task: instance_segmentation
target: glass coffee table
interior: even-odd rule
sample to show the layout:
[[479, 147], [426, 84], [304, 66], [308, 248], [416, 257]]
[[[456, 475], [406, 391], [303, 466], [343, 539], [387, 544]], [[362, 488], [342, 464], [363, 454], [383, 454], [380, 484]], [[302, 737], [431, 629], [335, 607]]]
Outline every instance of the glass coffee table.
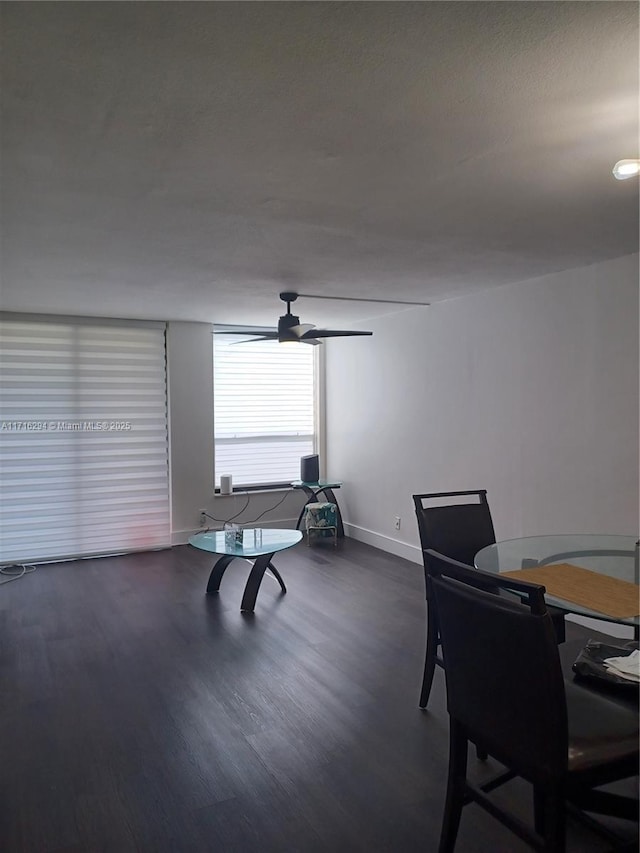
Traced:
[[212, 569], [205, 593], [209, 595], [218, 593], [221, 581], [227, 567], [234, 559], [241, 558], [253, 563], [245, 588], [240, 610], [253, 613], [258, 592], [264, 575], [267, 570], [278, 582], [283, 593], [287, 591], [283, 579], [271, 561], [275, 553], [292, 547], [302, 539], [302, 533], [298, 530], [257, 528], [241, 530], [242, 541], [235, 541], [234, 535], [228, 531], [212, 531], [193, 535], [189, 539], [189, 544], [198, 549], [220, 555]]

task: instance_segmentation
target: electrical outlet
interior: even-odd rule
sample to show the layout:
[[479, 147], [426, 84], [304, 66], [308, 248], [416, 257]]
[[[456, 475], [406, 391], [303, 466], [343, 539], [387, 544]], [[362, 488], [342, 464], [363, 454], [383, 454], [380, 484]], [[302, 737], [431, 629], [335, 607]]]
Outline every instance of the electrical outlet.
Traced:
[[396, 530], [400, 530], [401, 526], [401, 517], [397, 516], [395, 518], [395, 528]]
[[204, 509], [200, 509], [199, 514], [199, 526], [201, 527], [205, 527], [207, 523], [207, 519], [206, 510]]

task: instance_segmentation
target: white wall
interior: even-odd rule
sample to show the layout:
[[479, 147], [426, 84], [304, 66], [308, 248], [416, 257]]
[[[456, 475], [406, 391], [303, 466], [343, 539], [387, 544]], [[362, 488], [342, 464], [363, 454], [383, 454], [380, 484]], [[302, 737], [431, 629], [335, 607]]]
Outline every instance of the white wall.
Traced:
[[[419, 562], [418, 537], [411, 495], [416, 492], [487, 488], [498, 539], [565, 532], [638, 533], [638, 255], [634, 255], [393, 315], [365, 324], [375, 332], [373, 338], [332, 341], [327, 347], [327, 472], [344, 480], [341, 502], [349, 535]], [[394, 516], [402, 517], [401, 531], [394, 530]]]
[[[235, 515], [246, 503], [246, 495], [214, 496], [213, 384], [212, 329], [211, 324], [186, 322], [169, 322], [167, 332], [172, 514], [172, 543], [179, 544], [186, 542], [189, 536], [198, 530], [198, 513], [201, 508], [206, 509], [209, 514], [223, 520]], [[294, 526], [304, 501], [301, 492], [290, 492], [280, 506], [264, 515], [257, 524], [263, 526]], [[249, 505], [236, 521], [242, 524], [248, 524], [266, 509], [275, 506], [283, 496], [283, 492], [251, 493]], [[216, 528], [222, 525], [210, 520], [210, 526]]]

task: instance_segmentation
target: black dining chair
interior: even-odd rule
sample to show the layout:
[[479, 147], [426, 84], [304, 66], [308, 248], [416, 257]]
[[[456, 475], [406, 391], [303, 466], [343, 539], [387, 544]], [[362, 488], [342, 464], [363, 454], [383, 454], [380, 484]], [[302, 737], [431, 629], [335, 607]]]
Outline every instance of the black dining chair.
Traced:
[[[430, 569], [426, 551], [432, 549], [464, 564], [473, 565], [475, 555], [483, 548], [496, 542], [495, 533], [486, 490], [472, 490], [419, 494], [413, 496], [423, 558], [427, 604], [427, 637], [424, 672], [419, 704], [422, 709], [427, 707], [436, 665], [443, 666], [442, 658], [438, 655], [439, 639], [437, 612], [429, 598], [427, 581]], [[557, 642], [564, 643], [565, 636], [564, 613], [557, 608], [549, 608], [556, 633]]]
[[[450, 731], [448, 782], [439, 853], [450, 853], [454, 849], [463, 806], [471, 802], [477, 803], [535, 849], [556, 853], [565, 851], [565, 821], [567, 801], [584, 810], [638, 820], [638, 800], [593, 789], [638, 774], [638, 714], [586, 688], [564, 681], [553, 624], [545, 605], [543, 587], [485, 573], [429, 549], [430, 569], [428, 584], [437, 608], [445, 668]], [[533, 827], [500, 806], [488, 793], [518, 775], [533, 785]], [[488, 752], [507, 769], [497, 777], [481, 785], [471, 784], [466, 775], [467, 755], [469, 741]]]

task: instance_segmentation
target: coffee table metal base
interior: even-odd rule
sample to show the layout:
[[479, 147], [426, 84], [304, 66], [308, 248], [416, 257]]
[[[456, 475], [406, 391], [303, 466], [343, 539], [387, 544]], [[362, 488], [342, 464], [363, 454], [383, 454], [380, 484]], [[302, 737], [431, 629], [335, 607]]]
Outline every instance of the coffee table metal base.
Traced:
[[[275, 552], [260, 555], [255, 558], [245, 588], [241, 604], [241, 611], [254, 612], [257, 595], [264, 575], [267, 570], [272, 574], [279, 584], [283, 594], [287, 592], [285, 584], [281, 576], [271, 561]], [[218, 593], [221, 581], [227, 568], [232, 561], [238, 557], [234, 555], [223, 555], [216, 561], [211, 572], [206, 589], [206, 594], [211, 595]], [[240, 559], [247, 559], [245, 556]]]

